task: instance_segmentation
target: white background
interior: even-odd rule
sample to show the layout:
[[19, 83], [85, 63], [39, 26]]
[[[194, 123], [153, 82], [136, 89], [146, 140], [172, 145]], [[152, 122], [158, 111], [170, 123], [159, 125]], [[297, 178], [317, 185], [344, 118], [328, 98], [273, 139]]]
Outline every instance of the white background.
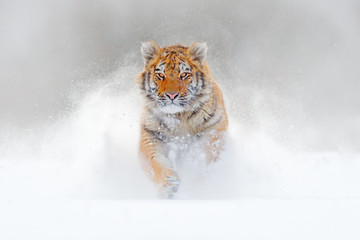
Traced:
[[[360, 5], [358, 1], [174, 1], [11, 1], [3, 0], [0, 6], [0, 239], [244, 239], [359, 239], [360, 203], [359, 173], [360, 167], [360, 60]], [[181, 187], [174, 200], [159, 200], [153, 185], [146, 177], [138, 161], [137, 148], [141, 99], [135, 85], [135, 76], [142, 68], [139, 43], [150, 39], [163, 46], [179, 43], [187, 45], [196, 40], [207, 41], [209, 49], [207, 59], [213, 75], [222, 87], [230, 120], [227, 146], [221, 160], [207, 168], [190, 155], [184, 159]]]

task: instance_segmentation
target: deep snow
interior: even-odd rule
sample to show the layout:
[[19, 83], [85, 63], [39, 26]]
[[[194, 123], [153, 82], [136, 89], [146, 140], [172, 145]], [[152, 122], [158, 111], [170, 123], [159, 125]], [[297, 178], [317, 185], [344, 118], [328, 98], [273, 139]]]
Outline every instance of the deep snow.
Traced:
[[237, 122], [232, 117], [226, 149], [220, 161], [207, 167], [196, 161], [196, 157], [184, 159], [181, 187], [174, 200], [158, 200], [155, 187], [145, 176], [137, 157], [137, 146], [140, 102], [134, 87], [125, 94], [118, 94], [123, 78], [135, 69], [122, 68], [104, 84], [85, 94], [76, 109], [44, 128], [30, 131], [23, 138], [11, 136], [3, 140], [0, 170], [0, 236], [4, 239], [165, 239], [170, 237], [174, 239], [196, 238], [203, 239], [305, 239], [356, 239], [360, 237], [357, 225], [360, 219], [359, 155], [327, 152], [300, 152], [292, 151], [278, 144], [265, 135], [243, 136]]

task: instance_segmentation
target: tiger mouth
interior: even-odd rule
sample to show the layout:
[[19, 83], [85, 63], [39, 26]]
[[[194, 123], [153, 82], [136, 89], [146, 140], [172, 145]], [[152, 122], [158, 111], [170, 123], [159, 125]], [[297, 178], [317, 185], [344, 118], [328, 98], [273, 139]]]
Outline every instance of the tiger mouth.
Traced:
[[164, 104], [164, 105], [160, 107], [160, 111], [164, 112], [165, 113], [176, 113], [183, 112], [184, 110], [184, 106], [182, 106], [173, 102], [172, 103]]
[[160, 99], [160, 101], [159, 101], [161, 106], [169, 106], [173, 105], [181, 107], [183, 107], [187, 104], [188, 100], [184, 99], [177, 99], [173, 100], [165, 99]]

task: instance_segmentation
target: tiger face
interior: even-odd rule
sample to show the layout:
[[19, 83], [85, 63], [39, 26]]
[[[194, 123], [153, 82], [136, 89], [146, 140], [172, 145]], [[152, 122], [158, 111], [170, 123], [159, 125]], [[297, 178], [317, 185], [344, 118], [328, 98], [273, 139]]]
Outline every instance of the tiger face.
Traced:
[[195, 111], [197, 106], [201, 105], [201, 98], [206, 101], [207, 84], [205, 84], [207, 70], [204, 64], [207, 48], [205, 43], [196, 42], [188, 48], [180, 45], [177, 45], [164, 48], [160, 48], [152, 41], [143, 43], [141, 50], [145, 64], [145, 68], [140, 77], [140, 88], [144, 91], [147, 98], [147, 106], [151, 109], [156, 109], [168, 114], [180, 113], [186, 111]]

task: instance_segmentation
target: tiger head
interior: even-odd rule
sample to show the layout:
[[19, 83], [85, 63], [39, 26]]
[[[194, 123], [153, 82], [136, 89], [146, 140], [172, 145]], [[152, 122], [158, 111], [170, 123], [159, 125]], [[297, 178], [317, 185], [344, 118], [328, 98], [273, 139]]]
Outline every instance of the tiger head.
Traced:
[[149, 109], [155, 110], [159, 110], [164, 113], [171, 114], [189, 111], [194, 111], [201, 106], [204, 101], [208, 100], [211, 84], [209, 72], [205, 61], [207, 50], [206, 42], [195, 42], [189, 47], [185, 47], [181, 45], [177, 45], [161, 48], [157, 44], [152, 41], [142, 43], [141, 51], [144, 61], [144, 70], [138, 77], [137, 82], [147, 99], [146, 104]]

